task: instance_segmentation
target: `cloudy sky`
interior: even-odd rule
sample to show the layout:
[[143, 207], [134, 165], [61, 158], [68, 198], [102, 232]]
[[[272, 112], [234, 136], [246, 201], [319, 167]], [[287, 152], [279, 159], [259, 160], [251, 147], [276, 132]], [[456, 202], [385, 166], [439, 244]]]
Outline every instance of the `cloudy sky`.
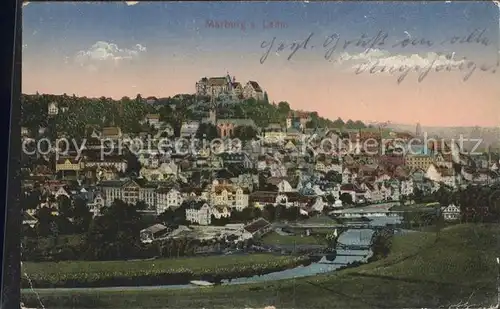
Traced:
[[[499, 10], [492, 2], [438, 2], [423, 3], [311, 2], [251, 2], [245, 3], [227, 2], [163, 3], [159, 2], [63, 3], [32, 3], [23, 6], [23, 92], [115, 97], [142, 95], [159, 97], [194, 92], [195, 82], [203, 76], [221, 76], [229, 73], [239, 81], [256, 80], [268, 93], [271, 101], [287, 101], [296, 109], [315, 110], [326, 117], [372, 121], [390, 121], [399, 123], [448, 126], [461, 125], [500, 126], [500, 72], [494, 74], [499, 56]], [[294, 42], [303, 44], [290, 58]], [[272, 21], [276, 27], [268, 28]]]

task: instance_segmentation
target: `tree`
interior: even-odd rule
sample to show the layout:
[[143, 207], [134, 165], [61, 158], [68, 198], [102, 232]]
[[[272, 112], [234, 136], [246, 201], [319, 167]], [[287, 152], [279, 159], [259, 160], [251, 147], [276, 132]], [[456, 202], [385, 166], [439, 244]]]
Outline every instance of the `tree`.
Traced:
[[50, 235], [51, 231], [51, 223], [55, 221], [55, 217], [52, 213], [52, 209], [51, 209], [47, 207], [42, 207], [36, 210], [35, 217], [36, 217], [38, 221], [35, 227], [36, 231], [39, 236], [46, 236]]
[[331, 194], [327, 194], [329, 195], [326, 195], [327, 202], [330, 204], [334, 204], [336, 200], [335, 201], [335, 197]]
[[276, 217], [276, 213], [274, 205], [270, 204], [266, 204], [262, 213], [262, 215], [266, 220], [271, 222], [275, 221]]
[[317, 122], [312, 120], [308, 121], [306, 124], [306, 128], [310, 129], [318, 127], [317, 126]]
[[287, 211], [286, 206], [282, 204], [279, 204], [275, 206], [274, 220], [279, 221], [283, 220], [287, 220]]
[[374, 237], [372, 246], [372, 250], [374, 258], [382, 258], [387, 257], [388, 254], [392, 245], [392, 241], [393, 231], [387, 228], [384, 228], [384, 229], [376, 231]]
[[441, 232], [445, 225], [444, 218], [442, 213], [439, 209], [436, 218], [435, 230], [436, 232], [436, 237], [435, 241], [437, 242], [439, 240]]
[[216, 126], [210, 123], [202, 123], [198, 128], [195, 136], [199, 139], [205, 139], [212, 140], [218, 137], [218, 132]]
[[413, 196], [416, 203], [421, 203], [423, 199], [424, 193], [423, 195], [423, 191], [419, 188], [415, 188], [413, 192]]
[[171, 208], [169, 208], [163, 212], [158, 216], [158, 220], [159, 220], [162, 222], [169, 224], [173, 224], [175, 221], [176, 214], [175, 213]]
[[127, 204], [120, 200], [115, 200], [111, 206], [104, 209], [102, 215], [93, 219], [86, 237], [87, 252], [88, 258], [95, 259], [118, 259], [134, 257], [140, 250], [140, 215], [137, 211], [135, 206]]
[[288, 115], [291, 109], [288, 102], [282, 101], [278, 103], [278, 110], [280, 114], [284, 115]]
[[365, 124], [362, 121], [358, 120], [353, 123], [355, 124], [353, 124], [355, 129], [362, 129], [366, 128]]
[[441, 206], [447, 206], [450, 204], [452, 196], [451, 192], [443, 185], [441, 185], [439, 189], [434, 193], [434, 198], [439, 202]]
[[169, 105], [162, 105], [159, 110], [160, 119], [158, 120], [165, 122], [170, 123], [172, 118], [173, 110], [171, 106]]
[[20, 203], [23, 210], [27, 210], [30, 209], [35, 210], [38, 206], [40, 201], [41, 195], [39, 191], [32, 191], [30, 192], [25, 192], [25, 193], [21, 195], [20, 199], [21, 203]]
[[59, 215], [62, 216], [66, 218], [72, 218], [73, 216], [73, 210], [72, 208], [71, 201], [68, 197], [64, 195], [61, 195], [57, 197], [58, 211]]
[[239, 126], [235, 128], [234, 133], [234, 137], [239, 139], [242, 141], [247, 141], [255, 139], [257, 135], [257, 130], [252, 126]]
[[328, 171], [324, 177], [326, 180], [332, 183], [341, 183], [342, 181], [342, 175], [336, 171]]
[[88, 231], [93, 216], [89, 209], [85, 200], [77, 197], [74, 201], [73, 212], [73, 220], [74, 228], [75, 232], [80, 233], [84, 233]]
[[141, 165], [136, 155], [130, 151], [126, 151], [125, 156], [125, 158], [127, 162], [127, 167], [125, 173], [128, 175], [133, 175], [137, 176], [140, 174], [141, 166]]
[[342, 201], [343, 205], [352, 205], [353, 203], [352, 195], [348, 193], [342, 193], [339, 198]]
[[333, 122], [332, 126], [335, 128], [343, 128], [345, 125], [344, 121], [339, 117], [338, 119]]
[[138, 201], [135, 206], [136, 210], [139, 211], [146, 210], [150, 208], [148, 204], [147, 204], [143, 201]]

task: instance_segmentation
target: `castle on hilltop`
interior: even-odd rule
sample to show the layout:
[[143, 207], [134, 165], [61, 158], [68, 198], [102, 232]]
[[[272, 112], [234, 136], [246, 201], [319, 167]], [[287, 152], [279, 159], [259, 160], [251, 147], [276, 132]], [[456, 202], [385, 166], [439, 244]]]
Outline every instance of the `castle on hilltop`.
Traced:
[[196, 95], [201, 96], [206, 96], [218, 98], [226, 97], [232, 100], [243, 100], [253, 98], [259, 101], [264, 100], [264, 91], [256, 81], [248, 81], [244, 86], [239, 82], [237, 82], [235, 76], [231, 77], [229, 73], [224, 77], [202, 77], [196, 84]]

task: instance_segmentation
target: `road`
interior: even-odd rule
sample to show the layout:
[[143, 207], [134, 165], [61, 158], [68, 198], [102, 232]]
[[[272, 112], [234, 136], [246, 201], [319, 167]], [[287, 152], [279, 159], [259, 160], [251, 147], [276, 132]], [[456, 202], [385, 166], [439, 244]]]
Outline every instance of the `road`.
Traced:
[[391, 203], [375, 204], [369, 205], [361, 207], [356, 207], [337, 210], [335, 210], [332, 212], [336, 214], [349, 213], [385, 213], [390, 212], [389, 209], [394, 206], [399, 205], [399, 203], [397, 202], [389, 202]]

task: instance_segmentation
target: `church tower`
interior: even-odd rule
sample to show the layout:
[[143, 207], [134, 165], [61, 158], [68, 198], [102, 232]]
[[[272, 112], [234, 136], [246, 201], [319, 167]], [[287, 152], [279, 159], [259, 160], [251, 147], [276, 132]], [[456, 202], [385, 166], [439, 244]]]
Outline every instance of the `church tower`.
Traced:
[[421, 131], [421, 127], [420, 123], [417, 123], [416, 128], [416, 137], [420, 137], [422, 133]]

